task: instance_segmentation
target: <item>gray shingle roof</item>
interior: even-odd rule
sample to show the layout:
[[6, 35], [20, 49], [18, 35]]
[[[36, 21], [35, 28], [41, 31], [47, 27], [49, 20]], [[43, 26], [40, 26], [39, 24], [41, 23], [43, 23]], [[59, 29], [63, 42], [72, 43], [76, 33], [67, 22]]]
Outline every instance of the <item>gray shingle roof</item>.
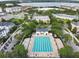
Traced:
[[45, 32], [49, 30], [46, 28], [40, 28], [35, 30], [38, 32], [42, 32], [41, 31]]
[[0, 22], [0, 26], [11, 26], [12, 24], [12, 26], [16, 24], [9, 22]]

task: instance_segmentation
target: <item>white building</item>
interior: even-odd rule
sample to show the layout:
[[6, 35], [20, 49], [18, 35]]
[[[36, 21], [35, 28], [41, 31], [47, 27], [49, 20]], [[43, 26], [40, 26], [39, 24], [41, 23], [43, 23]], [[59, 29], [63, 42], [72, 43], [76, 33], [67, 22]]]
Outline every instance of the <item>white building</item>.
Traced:
[[77, 19], [77, 16], [73, 15], [61, 14], [53, 14], [54, 17], [62, 19], [69, 19], [70, 20]]
[[7, 36], [7, 35], [11, 28], [15, 26], [15, 24], [10, 22], [0, 22], [0, 37], [2, 37]]
[[50, 22], [50, 20], [49, 16], [33, 16], [32, 20], [41, 21], [48, 23]]
[[0, 38], [7, 36], [7, 35], [9, 32], [9, 30], [7, 29], [1, 29], [0, 32]]
[[6, 6], [13, 6], [13, 4], [11, 3], [7, 3]]
[[39, 28], [41, 29], [36, 29], [36, 35], [47, 35], [48, 33], [48, 29], [46, 28]]
[[15, 24], [10, 22], [0, 22], [0, 29], [4, 29], [3, 28], [9, 29], [15, 26]]
[[5, 11], [8, 13], [18, 12], [22, 11], [22, 7], [18, 6], [14, 7], [9, 7], [5, 8]]
[[78, 8], [79, 10], [79, 5], [72, 5], [74, 6], [66, 5], [61, 5], [62, 8], [70, 9], [76, 11]]
[[15, 14], [7, 14], [0, 17], [1, 18], [7, 20], [9, 20], [13, 18], [20, 19], [24, 19], [24, 13], [19, 13]]
[[40, 11], [40, 10], [44, 11], [43, 10], [45, 11], [50, 10], [59, 10], [63, 11], [65, 9], [55, 8], [38, 8], [36, 9]]

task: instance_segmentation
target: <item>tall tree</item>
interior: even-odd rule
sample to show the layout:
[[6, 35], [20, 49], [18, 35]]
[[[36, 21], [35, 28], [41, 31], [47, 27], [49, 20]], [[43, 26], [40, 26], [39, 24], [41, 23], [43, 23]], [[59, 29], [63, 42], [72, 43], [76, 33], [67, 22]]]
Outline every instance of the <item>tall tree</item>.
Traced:
[[7, 55], [3, 53], [5, 52], [0, 51], [0, 58], [5, 58], [6, 56]]
[[72, 31], [73, 34], [76, 34], [77, 32], [77, 28], [75, 26]]
[[68, 40], [72, 40], [72, 38], [69, 34], [65, 34], [64, 37], [65, 41], [64, 39], [64, 43], [67, 43]]
[[5, 3], [0, 3], [0, 7], [1, 7], [3, 12], [5, 12], [4, 8], [6, 7]]

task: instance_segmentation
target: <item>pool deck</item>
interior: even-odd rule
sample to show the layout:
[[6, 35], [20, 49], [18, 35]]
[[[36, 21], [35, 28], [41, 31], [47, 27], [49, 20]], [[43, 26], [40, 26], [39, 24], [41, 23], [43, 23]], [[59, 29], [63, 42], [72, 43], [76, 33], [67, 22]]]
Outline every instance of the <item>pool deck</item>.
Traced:
[[[53, 50], [52, 52], [32, 52], [32, 50], [34, 43], [34, 37], [38, 35], [33, 34], [30, 41], [28, 49], [28, 56], [31, 57], [51, 57], [49, 58], [54, 57], [56, 58], [59, 57], [58, 50], [55, 42], [53, 37], [52, 36], [51, 32], [50, 34], [46, 35], [47, 36], [50, 38], [51, 43]], [[40, 34], [40, 36], [41, 36], [41, 35]]]
[[59, 38], [55, 38], [55, 42], [58, 48], [59, 51], [61, 48], [64, 48], [64, 46], [62, 42]]

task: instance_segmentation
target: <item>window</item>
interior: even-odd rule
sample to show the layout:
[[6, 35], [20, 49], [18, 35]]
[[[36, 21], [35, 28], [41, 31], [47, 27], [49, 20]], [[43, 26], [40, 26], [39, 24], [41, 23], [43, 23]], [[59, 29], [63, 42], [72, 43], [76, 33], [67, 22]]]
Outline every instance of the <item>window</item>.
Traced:
[[9, 45], [11, 42], [12, 41], [8, 41]]
[[4, 47], [5, 51], [7, 48], [5, 45]]
[[10, 40], [12, 41], [12, 36]]
[[7, 42], [5, 45], [8, 46], [9, 46]]

